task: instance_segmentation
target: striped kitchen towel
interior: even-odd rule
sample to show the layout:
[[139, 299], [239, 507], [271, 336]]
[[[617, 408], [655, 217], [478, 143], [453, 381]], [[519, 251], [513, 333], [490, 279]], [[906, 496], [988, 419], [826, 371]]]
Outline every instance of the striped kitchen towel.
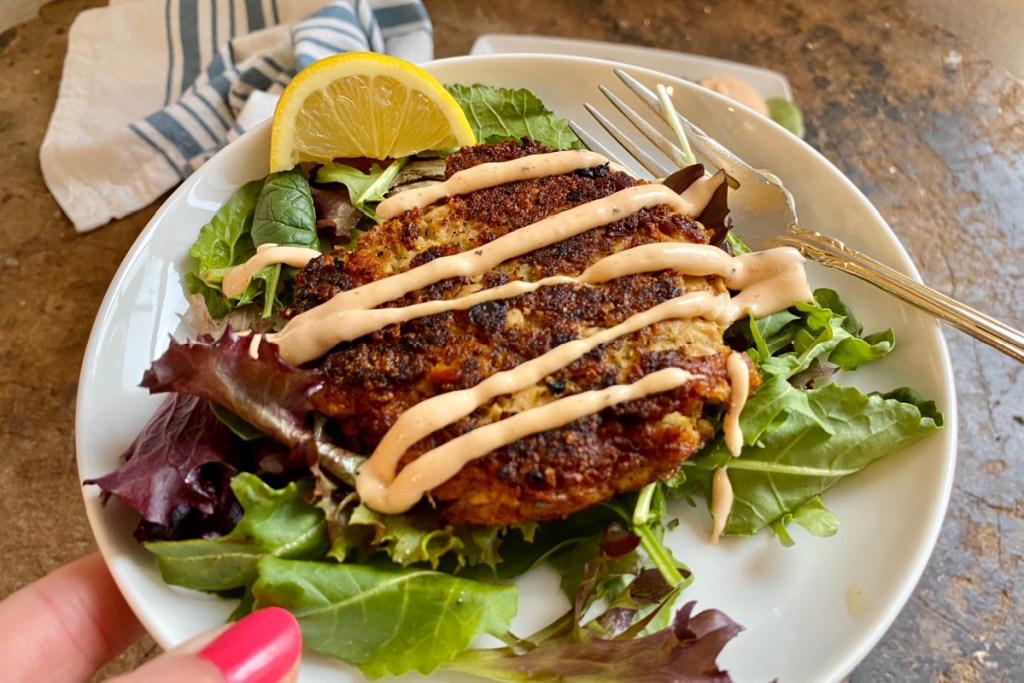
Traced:
[[432, 27], [420, 0], [113, 0], [108, 6], [82, 12], [72, 25], [58, 98], [39, 155], [46, 184], [77, 230], [84, 233], [146, 206], [189, 175], [231, 139], [270, 116], [279, 93], [298, 70], [319, 59], [342, 51], [367, 50], [386, 53], [414, 62], [429, 61], [433, 56]]

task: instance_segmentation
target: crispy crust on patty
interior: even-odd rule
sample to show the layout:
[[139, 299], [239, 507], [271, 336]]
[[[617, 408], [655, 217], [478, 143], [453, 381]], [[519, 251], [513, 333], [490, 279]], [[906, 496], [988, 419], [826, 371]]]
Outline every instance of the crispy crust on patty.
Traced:
[[[502, 524], [558, 518], [671, 474], [712, 436], [712, 426], [703, 418], [707, 404], [724, 404], [730, 392], [725, 362], [730, 350], [722, 343], [720, 325], [701, 319], [661, 322], [596, 349], [537, 385], [486, 404], [466, 418], [423, 439], [408, 451], [403, 462], [477, 427], [578, 392], [632, 382], [655, 370], [679, 366], [699, 377], [678, 389], [622, 404], [556, 429], [529, 436], [467, 464], [459, 474], [430, 493], [449, 522]], [[629, 316], [692, 290], [724, 291], [721, 280], [664, 272], [629, 276], [598, 285], [548, 286], [530, 294], [410, 321], [338, 346], [322, 362], [328, 383], [314, 398], [316, 409], [333, 419], [334, 437], [346, 448], [369, 454], [401, 413], [427, 397], [475, 385], [493, 373], [510, 369], [565, 342], [620, 323]], [[601, 167], [548, 178], [520, 181], [459, 196], [392, 219], [360, 238], [355, 250], [315, 260], [296, 276], [293, 315], [324, 302], [338, 292], [420, 265], [435, 258], [471, 249], [558, 212], [607, 195], [640, 182], [627, 175]], [[603, 256], [655, 241], [707, 242], [709, 235], [702, 225], [665, 207], [656, 207], [506, 262], [479, 278], [451, 278], [387, 305], [403, 305], [440, 298], [451, 298], [518, 279], [531, 281], [553, 275], [577, 275]], [[523, 147], [510, 143], [470, 147], [448, 158], [448, 175], [479, 163], [512, 159], [548, 150], [527, 141]]]

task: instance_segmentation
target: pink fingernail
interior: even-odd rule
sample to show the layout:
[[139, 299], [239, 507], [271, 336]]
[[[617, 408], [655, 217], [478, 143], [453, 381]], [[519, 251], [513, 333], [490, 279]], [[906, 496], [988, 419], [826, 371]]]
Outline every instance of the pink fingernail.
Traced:
[[276, 683], [291, 670], [300, 655], [301, 647], [301, 635], [295, 618], [286, 610], [276, 607], [268, 607], [251, 613], [234, 624], [200, 652], [199, 656], [213, 663], [221, 672], [227, 683]]

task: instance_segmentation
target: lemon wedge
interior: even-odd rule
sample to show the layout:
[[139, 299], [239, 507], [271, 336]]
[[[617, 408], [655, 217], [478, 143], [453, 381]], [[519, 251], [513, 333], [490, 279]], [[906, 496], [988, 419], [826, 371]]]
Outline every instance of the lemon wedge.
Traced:
[[274, 114], [271, 137], [270, 168], [272, 172], [287, 170], [302, 162], [326, 163], [338, 158], [364, 157], [379, 160], [402, 157], [422, 151], [474, 144], [474, 135], [463, 111], [442, 85], [420, 68], [397, 58], [375, 53], [351, 52], [332, 56], [316, 62], [297, 74], [281, 95]]

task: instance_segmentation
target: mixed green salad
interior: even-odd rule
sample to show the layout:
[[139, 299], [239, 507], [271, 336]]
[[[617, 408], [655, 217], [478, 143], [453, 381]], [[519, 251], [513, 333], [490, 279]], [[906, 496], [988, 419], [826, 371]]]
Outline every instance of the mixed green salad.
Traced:
[[[332, 445], [309, 399], [324, 381], [315, 367], [290, 367], [266, 344], [255, 359], [241, 330], [270, 330], [282, 324], [278, 314], [290, 301], [291, 266], [275, 265], [261, 270], [241, 296], [229, 298], [220, 289], [225, 272], [251, 257], [262, 243], [311, 247], [326, 253], [355, 243], [377, 220], [373, 207], [391, 190], [438, 177], [446, 149], [388, 163], [354, 160], [272, 174], [241, 187], [204, 227], [190, 252], [195, 264], [185, 283], [196, 311], [197, 343], [174, 343], [143, 377], [142, 387], [168, 397], [125, 454], [119, 469], [92, 482], [140, 512], [136, 535], [154, 556], [165, 582], [236, 599], [235, 618], [262, 606], [279, 605], [296, 614], [306, 647], [338, 657], [372, 678], [412, 671], [458, 670], [497, 681], [622, 680], [729, 681], [715, 662], [720, 650], [743, 629], [723, 613], [684, 601], [684, 588], [697, 579], [663, 542], [683, 501], [710, 500], [712, 474], [726, 466], [736, 497], [722, 534], [749, 537], [766, 527], [788, 546], [793, 522], [819, 537], [835, 534], [840, 522], [820, 498], [831, 485], [942, 427], [942, 414], [908, 387], [871, 395], [828, 379], [886, 356], [896, 343], [891, 329], [867, 334], [835, 291], [817, 290], [813, 300], [760, 319], [741, 319], [725, 333], [730, 347], [747, 352], [764, 380], [741, 413], [744, 453], [735, 459], [718, 436], [667, 481], [659, 482], [559, 520], [502, 527], [445, 524], [429, 505], [398, 515], [382, 515], [360, 503], [349, 484], [363, 457]], [[450, 86], [482, 143], [530, 137], [556, 150], [582, 146], [565, 124], [528, 91], [475, 86]], [[557, 569], [570, 607], [563, 617], [534, 634], [513, 634], [509, 627], [518, 607], [515, 578], [542, 562]], [[503, 647], [472, 647], [483, 634], [500, 639]], [[728, 249], [744, 250], [741, 240], [729, 232]]]

